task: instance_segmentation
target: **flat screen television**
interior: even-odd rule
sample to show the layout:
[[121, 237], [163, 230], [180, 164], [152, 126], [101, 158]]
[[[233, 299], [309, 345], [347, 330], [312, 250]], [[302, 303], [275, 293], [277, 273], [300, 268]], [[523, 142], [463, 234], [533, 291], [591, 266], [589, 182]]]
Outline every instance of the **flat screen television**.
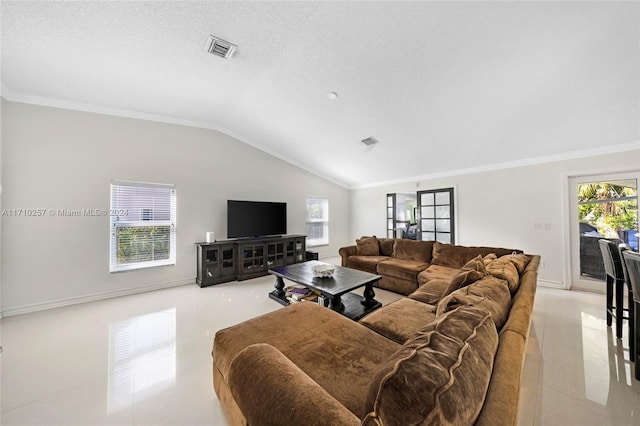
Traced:
[[287, 234], [287, 205], [283, 202], [270, 202], [248, 201], [228, 200], [227, 207], [227, 238], [249, 238], [265, 236], [282, 235]]

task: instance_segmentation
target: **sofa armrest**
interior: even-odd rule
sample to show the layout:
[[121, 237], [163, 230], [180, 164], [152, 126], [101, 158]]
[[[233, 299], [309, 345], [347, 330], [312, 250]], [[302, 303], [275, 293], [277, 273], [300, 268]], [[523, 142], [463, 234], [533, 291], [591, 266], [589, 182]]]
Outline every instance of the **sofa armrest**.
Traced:
[[353, 246], [349, 246], [343, 247], [339, 249], [339, 253], [341, 257], [341, 266], [343, 267], [347, 267], [347, 260], [349, 256], [356, 255], [357, 253], [357, 246], [355, 245], [351, 245]]
[[238, 353], [231, 363], [228, 382], [231, 392], [248, 424], [281, 424], [284, 418], [289, 425], [360, 425], [360, 420], [277, 349], [271, 345], [260, 343], [251, 345]]

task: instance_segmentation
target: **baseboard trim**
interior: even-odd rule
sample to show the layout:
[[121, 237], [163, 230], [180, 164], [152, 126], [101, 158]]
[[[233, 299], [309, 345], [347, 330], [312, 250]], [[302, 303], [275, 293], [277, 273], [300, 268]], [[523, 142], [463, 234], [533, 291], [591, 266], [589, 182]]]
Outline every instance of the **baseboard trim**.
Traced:
[[538, 279], [537, 281], [540, 286], [552, 288], [561, 289], [565, 289], [563, 284], [561, 282], [545, 280]]
[[68, 306], [96, 301], [124, 296], [147, 292], [190, 284], [195, 284], [195, 277], [189, 279], [167, 282], [144, 287], [107, 292], [78, 297], [74, 297], [45, 302], [38, 303], [10, 308], [6, 308], [0, 312], [0, 318], [30, 313]]

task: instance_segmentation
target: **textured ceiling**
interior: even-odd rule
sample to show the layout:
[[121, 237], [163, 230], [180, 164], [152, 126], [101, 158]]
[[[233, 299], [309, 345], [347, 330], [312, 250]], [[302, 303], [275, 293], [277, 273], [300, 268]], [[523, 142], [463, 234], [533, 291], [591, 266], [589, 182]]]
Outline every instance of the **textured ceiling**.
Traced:
[[[154, 117], [219, 129], [272, 154], [349, 187], [428, 176], [586, 150], [640, 142], [640, 3], [636, 2], [81, 2], [53, 2], [1, 1], [2, 95], [7, 99]], [[203, 48], [210, 33], [239, 45], [239, 53], [230, 62], [204, 53]], [[368, 149], [359, 141], [372, 135], [381, 143]], [[340, 94], [335, 101], [326, 96], [330, 90]]]

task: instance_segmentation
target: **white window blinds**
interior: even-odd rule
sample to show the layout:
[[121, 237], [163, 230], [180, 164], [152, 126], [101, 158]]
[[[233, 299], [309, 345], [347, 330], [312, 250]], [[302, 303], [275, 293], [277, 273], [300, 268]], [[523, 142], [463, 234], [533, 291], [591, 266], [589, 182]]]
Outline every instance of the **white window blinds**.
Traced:
[[176, 230], [176, 192], [175, 185], [132, 182], [115, 181], [111, 183], [110, 271], [112, 272], [158, 266], [171, 265], [175, 264]]
[[306, 245], [310, 247], [312, 246], [327, 245], [329, 244], [329, 200], [325, 198], [308, 197], [306, 200]]

